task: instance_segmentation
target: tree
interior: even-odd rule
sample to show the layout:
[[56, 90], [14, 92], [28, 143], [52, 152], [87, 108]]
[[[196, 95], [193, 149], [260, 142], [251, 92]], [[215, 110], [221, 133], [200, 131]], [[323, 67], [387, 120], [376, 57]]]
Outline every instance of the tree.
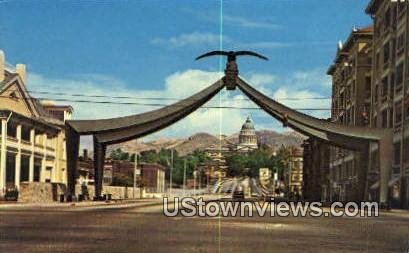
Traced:
[[228, 164], [229, 168], [228, 175], [231, 176], [244, 176], [245, 174], [245, 169], [247, 166], [248, 162], [248, 158], [246, 155], [238, 154], [234, 154], [226, 158], [227, 166]]
[[112, 151], [111, 150], [110, 158], [114, 160], [128, 160], [129, 158], [129, 153], [125, 152], [123, 152], [121, 148], [118, 148], [116, 149]]

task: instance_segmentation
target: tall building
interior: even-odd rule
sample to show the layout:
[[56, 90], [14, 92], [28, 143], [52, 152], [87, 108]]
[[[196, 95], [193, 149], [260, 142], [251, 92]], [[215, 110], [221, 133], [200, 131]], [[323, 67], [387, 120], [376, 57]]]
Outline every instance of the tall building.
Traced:
[[[373, 48], [373, 54], [371, 97], [371, 106], [370, 123], [371, 127], [382, 128], [391, 128], [394, 130], [393, 145], [393, 152], [394, 164], [391, 173], [391, 180], [389, 183], [392, 200], [392, 205], [408, 208], [409, 198], [409, 129], [408, 125], [409, 121], [409, 42], [408, 38], [409, 32], [409, 18], [408, 11], [409, 5], [407, 1], [376, 0], [370, 0], [365, 12], [373, 18], [374, 25]], [[379, 159], [377, 155], [377, 148], [375, 145], [371, 147], [371, 163], [370, 170], [368, 175], [371, 183], [370, 190], [371, 197], [375, 199], [378, 197], [376, 189], [379, 187]]]
[[[334, 62], [328, 69], [327, 74], [332, 76], [332, 91], [331, 122], [347, 126], [369, 126], [369, 117], [371, 102], [371, 73], [372, 51], [373, 26], [363, 28], [353, 28], [345, 43], [339, 42], [336, 55]], [[358, 153], [335, 147], [330, 147], [329, 170], [328, 174], [330, 180], [321, 191], [321, 198], [325, 200], [334, 199], [338, 199], [342, 201], [358, 201], [364, 194], [365, 189], [358, 186], [365, 185], [367, 176], [365, 169], [367, 165], [367, 161], [361, 161]], [[319, 161], [319, 164], [324, 165], [323, 161]], [[326, 158], [318, 157], [320, 159], [328, 159]]]
[[[14, 66], [6, 65], [4, 54], [0, 49], [0, 109], [1, 133], [0, 156], [0, 197], [4, 197], [6, 193], [7, 189], [17, 187], [19, 190], [24, 182], [25, 187], [33, 182], [52, 183], [60, 183], [64, 184], [67, 182], [66, 171], [65, 136], [65, 131], [64, 118], [57, 118], [50, 115], [40, 102], [29, 94], [26, 87], [26, 72], [25, 65], [21, 64]], [[66, 115], [71, 114], [73, 108], [69, 107], [65, 107]]]

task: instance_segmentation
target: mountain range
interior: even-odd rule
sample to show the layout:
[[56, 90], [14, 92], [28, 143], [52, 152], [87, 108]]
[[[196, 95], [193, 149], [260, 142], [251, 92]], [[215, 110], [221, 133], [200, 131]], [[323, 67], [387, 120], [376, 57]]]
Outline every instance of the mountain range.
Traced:
[[[222, 145], [226, 143], [237, 144], [238, 142], [239, 132], [228, 136], [222, 135], [221, 138], [212, 134], [201, 132], [202, 133], [197, 133], [187, 138], [160, 138], [150, 141], [133, 140], [119, 144], [112, 145], [107, 147], [107, 154], [110, 154], [111, 151], [115, 149], [120, 148], [124, 151], [132, 154], [133, 153], [150, 150], [154, 150], [158, 151], [163, 148], [166, 149], [174, 149], [181, 155], [185, 155], [191, 153], [196, 150], [202, 150], [212, 145], [219, 145], [222, 141]], [[288, 146], [300, 146], [306, 137], [296, 132], [292, 131], [281, 133], [269, 130], [260, 130], [255, 132], [259, 143], [273, 147], [280, 147], [281, 145]]]

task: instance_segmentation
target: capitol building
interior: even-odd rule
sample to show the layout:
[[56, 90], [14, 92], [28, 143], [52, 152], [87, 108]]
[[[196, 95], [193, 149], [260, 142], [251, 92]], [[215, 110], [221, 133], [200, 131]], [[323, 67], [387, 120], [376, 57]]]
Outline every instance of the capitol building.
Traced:
[[250, 117], [247, 117], [246, 121], [245, 122], [242, 126], [239, 136], [239, 142], [236, 147], [237, 152], [248, 152], [252, 150], [254, 150], [258, 148], [256, 132], [254, 126], [254, 125]]

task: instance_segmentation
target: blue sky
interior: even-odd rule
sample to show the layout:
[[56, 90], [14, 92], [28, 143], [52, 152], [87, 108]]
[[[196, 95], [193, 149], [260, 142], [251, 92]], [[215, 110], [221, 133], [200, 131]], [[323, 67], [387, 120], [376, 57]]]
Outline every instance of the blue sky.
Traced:
[[[271, 60], [266, 62], [251, 58], [239, 58], [240, 73], [256, 86], [279, 100], [283, 97], [316, 96], [330, 96], [329, 78], [324, 74], [335, 54], [337, 41], [346, 39], [353, 26], [361, 27], [369, 25], [371, 21], [364, 11], [368, 1], [344, 0], [284, 0], [262, 1], [81, 1], [0, 1], [0, 48], [5, 52], [7, 63], [26, 63], [29, 73], [28, 89], [35, 91], [64, 91], [70, 93], [141, 96], [154, 96], [182, 98], [204, 87], [211, 81], [216, 80], [220, 69], [218, 58], [194, 61], [195, 57], [204, 52], [220, 48], [220, 34], [222, 34], [222, 47], [227, 50], [234, 49], [250, 49], [266, 55]], [[203, 109], [199, 113], [156, 135], [177, 136], [205, 130], [227, 133], [235, 132], [249, 111], [228, 112], [212, 112]], [[73, 103], [76, 118], [103, 118], [139, 112], [152, 109], [145, 106], [128, 106], [84, 104]], [[269, 128], [282, 131], [280, 125], [261, 112], [251, 112], [258, 128]], [[282, 101], [293, 107], [329, 107], [329, 101], [308, 101], [294, 102]], [[242, 97], [238, 92], [229, 93], [223, 92], [220, 96], [226, 99]], [[221, 124], [219, 113], [229, 114], [234, 120], [226, 119]], [[207, 118], [213, 129], [195, 122]], [[314, 116], [327, 117], [326, 113], [318, 112]], [[242, 102], [232, 101], [240, 106]]]

